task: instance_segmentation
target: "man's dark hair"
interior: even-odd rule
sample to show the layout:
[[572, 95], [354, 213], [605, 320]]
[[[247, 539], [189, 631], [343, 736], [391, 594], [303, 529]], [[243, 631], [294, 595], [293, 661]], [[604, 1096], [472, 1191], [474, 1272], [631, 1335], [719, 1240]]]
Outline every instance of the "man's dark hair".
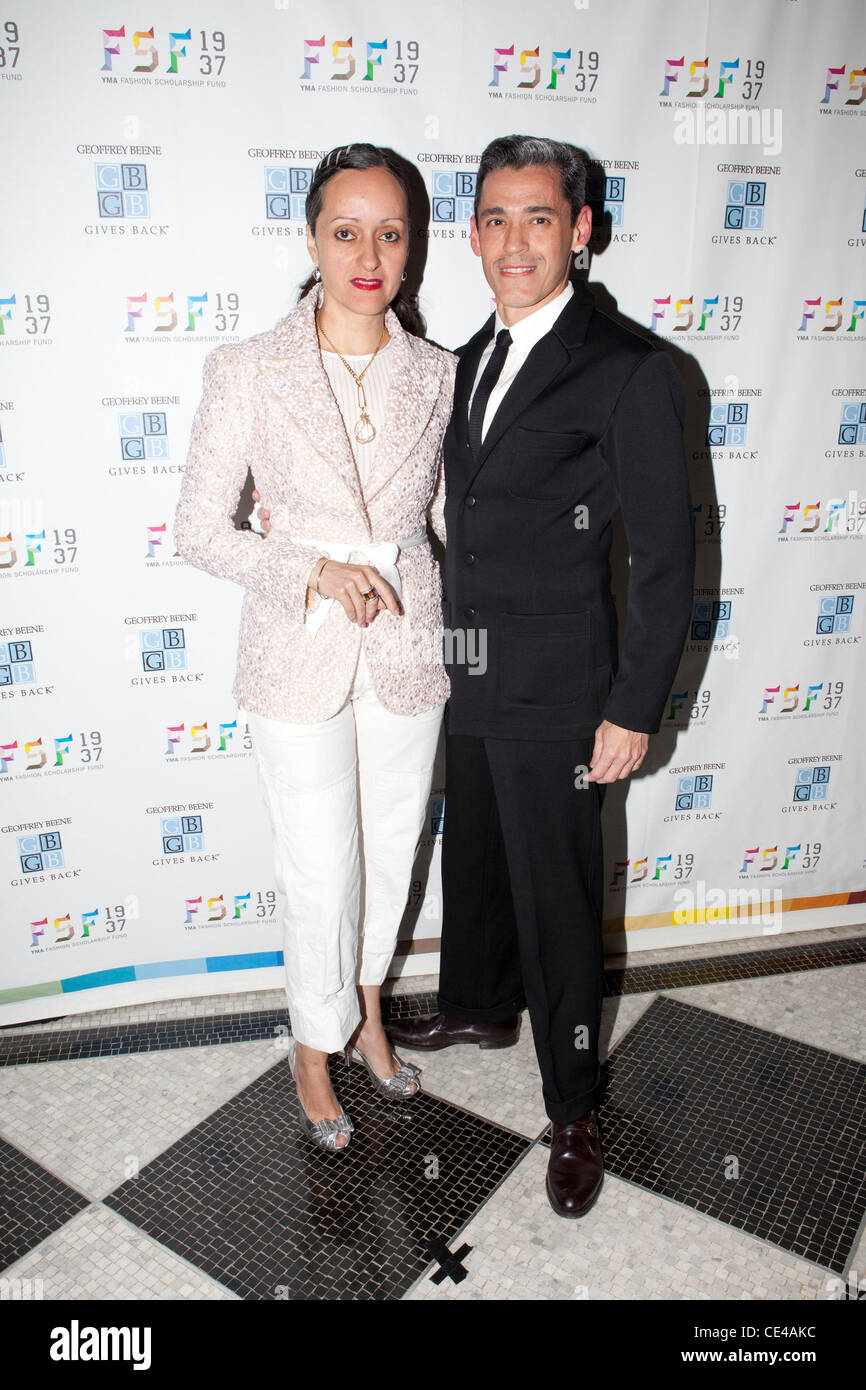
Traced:
[[479, 210], [482, 185], [487, 175], [505, 168], [521, 169], [528, 166], [556, 168], [559, 173], [562, 192], [571, 209], [571, 221], [573, 226], [586, 200], [586, 166], [580, 151], [572, 145], [551, 139], [524, 135], [511, 135], [492, 140], [483, 151], [477, 172], [474, 207], [476, 218]]

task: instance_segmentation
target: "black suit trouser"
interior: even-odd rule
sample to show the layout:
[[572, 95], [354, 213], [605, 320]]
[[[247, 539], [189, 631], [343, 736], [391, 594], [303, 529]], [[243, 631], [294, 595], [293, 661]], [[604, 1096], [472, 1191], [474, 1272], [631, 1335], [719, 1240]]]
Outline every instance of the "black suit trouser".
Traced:
[[438, 1008], [444, 1015], [469, 1022], [501, 1021], [528, 1007], [548, 1117], [561, 1124], [570, 1123], [595, 1105], [599, 1075], [598, 1042], [602, 1003], [603, 946], [602, 937], [603, 883], [601, 815], [604, 787], [592, 781], [579, 789], [574, 783], [592, 758], [594, 738], [541, 741], [446, 735], [446, 791], [442, 849], [443, 921]]

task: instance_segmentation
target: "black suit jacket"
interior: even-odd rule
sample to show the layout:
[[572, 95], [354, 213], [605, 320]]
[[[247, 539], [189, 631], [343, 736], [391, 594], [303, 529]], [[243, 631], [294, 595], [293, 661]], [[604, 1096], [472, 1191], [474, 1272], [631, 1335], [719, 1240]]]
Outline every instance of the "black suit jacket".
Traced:
[[[452, 686], [447, 718], [450, 733], [542, 739], [591, 736], [601, 719], [646, 734], [657, 731], [679, 660], [691, 613], [694, 566], [694, 526], [683, 445], [684, 391], [667, 354], [598, 310], [585, 283], [580, 282], [551, 330], [535, 345], [497, 410], [476, 459], [468, 441], [468, 402], [482, 352], [493, 334], [494, 316], [460, 351], [452, 416], [445, 436], [446, 546], [445, 573], [446, 661]], [[610, 578], [611, 519], [621, 506], [630, 554], [628, 610], [620, 657]]]

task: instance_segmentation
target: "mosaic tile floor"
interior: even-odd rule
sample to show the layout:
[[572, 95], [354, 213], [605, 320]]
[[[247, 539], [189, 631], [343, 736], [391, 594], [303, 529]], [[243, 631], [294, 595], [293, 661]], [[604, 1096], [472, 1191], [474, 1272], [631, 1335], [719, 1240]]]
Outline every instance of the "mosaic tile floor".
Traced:
[[[578, 1222], [563, 1221], [550, 1210], [544, 1191], [547, 1128], [527, 1018], [515, 1048], [484, 1053], [468, 1046], [408, 1056], [423, 1067], [421, 1095], [399, 1107], [374, 1095], [363, 1068], [332, 1059], [333, 1085], [357, 1127], [346, 1154], [324, 1154], [299, 1135], [294, 1090], [285, 1055], [287, 1015], [275, 990], [251, 998], [173, 1001], [0, 1030], [0, 1296], [6, 1280], [39, 1279], [44, 1300], [353, 1300], [676, 1299], [829, 1300], [866, 1269], [864, 1164], [866, 1035], [861, 999], [866, 932], [823, 940], [737, 943], [738, 951], [692, 948], [671, 959], [607, 969], [603, 1028], [604, 1086], [599, 1110], [606, 1160], [605, 1184], [595, 1208]], [[413, 992], [406, 981], [385, 1004], [385, 1016], [425, 1013], [435, 1007], [434, 981]]]

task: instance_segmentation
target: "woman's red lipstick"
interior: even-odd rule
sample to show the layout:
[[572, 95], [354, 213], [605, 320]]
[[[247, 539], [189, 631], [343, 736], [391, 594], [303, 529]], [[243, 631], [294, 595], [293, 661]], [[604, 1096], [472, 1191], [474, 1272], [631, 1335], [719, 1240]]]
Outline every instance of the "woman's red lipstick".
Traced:
[[351, 281], [352, 286], [362, 290], [373, 291], [380, 289], [383, 283], [382, 279], [368, 279], [356, 278]]

